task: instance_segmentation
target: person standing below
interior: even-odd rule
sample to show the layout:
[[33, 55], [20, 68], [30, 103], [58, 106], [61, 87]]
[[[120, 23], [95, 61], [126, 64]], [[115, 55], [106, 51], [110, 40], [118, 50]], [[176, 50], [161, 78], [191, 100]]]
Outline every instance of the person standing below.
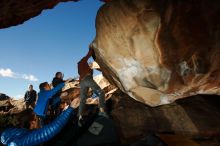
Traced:
[[93, 79], [93, 71], [90, 67], [87, 61], [90, 57], [95, 55], [94, 51], [91, 45], [90, 44], [89, 51], [86, 56], [81, 59], [78, 63], [78, 73], [80, 77], [79, 79], [80, 83], [80, 104], [78, 114], [79, 118], [79, 122], [78, 123], [80, 127], [81, 125], [82, 115], [85, 104], [86, 101], [89, 88], [91, 88], [96, 95], [98, 95], [99, 99], [99, 111], [100, 109], [99, 115], [102, 115], [108, 117], [106, 113], [105, 112], [105, 96], [104, 92], [99, 86]]
[[25, 104], [26, 104], [26, 108], [27, 110], [30, 106], [34, 109], [37, 96], [37, 94], [35, 90], [33, 89], [33, 85], [29, 85], [29, 89], [30, 90], [26, 91], [24, 98]]

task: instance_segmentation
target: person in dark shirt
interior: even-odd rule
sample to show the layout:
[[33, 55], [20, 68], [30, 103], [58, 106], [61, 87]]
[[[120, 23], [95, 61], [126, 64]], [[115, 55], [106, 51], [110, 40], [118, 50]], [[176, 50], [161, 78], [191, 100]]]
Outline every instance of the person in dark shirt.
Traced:
[[[60, 110], [59, 112], [59, 106], [61, 102], [60, 95], [61, 97], [61, 90], [57, 92], [50, 101], [51, 109], [51, 113], [55, 115], [59, 114]], [[55, 76], [52, 81], [52, 85], [54, 88], [58, 86], [56, 85], [58, 85], [65, 82], [65, 80], [63, 80], [64, 75], [63, 74], [62, 72], [57, 72], [55, 75]]]
[[37, 94], [35, 90], [33, 89], [33, 85], [29, 85], [29, 89], [30, 90], [26, 91], [24, 98], [25, 103], [26, 105], [26, 109], [30, 107], [30, 105], [33, 109], [35, 107], [36, 97], [37, 99]]
[[52, 81], [53, 88], [54, 86], [55, 88], [58, 84], [66, 82], [63, 80], [63, 78], [64, 76], [62, 72], [57, 72], [55, 75], [55, 76]]
[[90, 87], [97, 96], [98, 94], [99, 100], [99, 111], [100, 109], [99, 115], [102, 115], [108, 117], [106, 113], [105, 112], [105, 96], [104, 92], [100, 87], [93, 79], [93, 71], [90, 67], [87, 61], [91, 56], [95, 56], [94, 53], [94, 51], [91, 45], [90, 44], [90, 48], [88, 54], [84, 57], [78, 62], [78, 71], [80, 78], [79, 77], [80, 83], [80, 104], [78, 113], [79, 119], [78, 125], [81, 126], [82, 117], [82, 113], [84, 108], [87, 97], [87, 94]]

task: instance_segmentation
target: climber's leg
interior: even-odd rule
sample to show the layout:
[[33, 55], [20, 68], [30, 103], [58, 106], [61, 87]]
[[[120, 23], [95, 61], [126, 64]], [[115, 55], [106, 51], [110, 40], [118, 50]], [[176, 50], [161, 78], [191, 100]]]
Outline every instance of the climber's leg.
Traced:
[[100, 112], [104, 112], [105, 110], [105, 94], [104, 92], [96, 82], [94, 81], [92, 76], [88, 76], [87, 81], [87, 86], [91, 88], [95, 94], [97, 94], [99, 98], [99, 104]]

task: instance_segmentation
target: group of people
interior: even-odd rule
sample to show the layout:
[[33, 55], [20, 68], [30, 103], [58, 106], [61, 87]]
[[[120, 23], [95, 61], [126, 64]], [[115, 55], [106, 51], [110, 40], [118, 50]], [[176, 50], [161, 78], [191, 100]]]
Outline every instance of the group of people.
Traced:
[[[36, 114], [40, 121], [40, 125], [42, 126], [44, 125], [44, 121], [47, 116], [48, 109], [50, 106], [50, 111], [57, 116], [60, 113], [58, 109], [60, 105], [62, 96], [66, 96], [62, 94], [62, 89], [65, 85], [66, 84], [72, 81], [73, 79], [64, 80], [63, 77], [63, 73], [59, 72], [58, 71], [52, 81], [52, 87], [53, 85], [53, 89], [48, 82], [44, 82], [39, 85], [40, 90], [38, 94], [38, 96], [36, 92], [33, 88], [33, 84], [29, 86], [29, 90], [25, 93], [25, 95], [24, 99], [26, 103], [26, 108], [29, 108], [30, 106], [34, 109], [34, 113]], [[105, 96], [104, 92], [99, 86], [93, 79], [93, 70], [88, 63], [88, 59], [92, 56], [95, 61], [95, 54], [93, 49], [90, 45], [87, 55], [81, 59], [78, 63], [78, 69], [80, 85], [80, 102], [78, 110], [78, 125], [82, 127], [83, 117], [83, 112], [85, 105], [89, 89], [90, 88], [92, 89], [95, 94], [99, 97], [99, 115], [103, 116], [108, 117], [108, 116], [105, 111]]]
[[[40, 145], [44, 144], [49, 145], [65, 146], [70, 145], [95, 145], [105, 143], [113, 143], [117, 142], [117, 138], [113, 123], [108, 117], [105, 111], [105, 95], [103, 90], [99, 86], [93, 79], [93, 71], [88, 63], [88, 60], [92, 55], [95, 61], [95, 55], [94, 51], [91, 46], [86, 56], [81, 59], [78, 63], [78, 69], [80, 85], [80, 98], [74, 98], [71, 102], [63, 104], [61, 102], [62, 96], [66, 96], [66, 92], [62, 92], [62, 88], [68, 83], [72, 81], [72, 79], [64, 80], [62, 72], [57, 72], [53, 80], [51, 86], [48, 82], [44, 82], [39, 85], [40, 92], [37, 94], [32, 85], [29, 86], [29, 90], [25, 94], [25, 100], [27, 108], [32, 107], [35, 114], [31, 113], [31, 117], [33, 114], [33, 124], [30, 124], [29, 130], [22, 128], [10, 128], [5, 130], [1, 135], [1, 142], [6, 145], [21, 145], [25, 146], [34, 145]], [[94, 105], [87, 111], [88, 115], [84, 117], [84, 108], [88, 93], [90, 87], [99, 99], [99, 111], [94, 112]], [[46, 123], [45, 124], [45, 120], [48, 116], [49, 107], [55, 115], [53, 119]], [[61, 105], [62, 105], [62, 112], [55, 110]], [[38, 117], [38, 122], [36, 121], [36, 117]], [[78, 108], [78, 113], [76, 112]]]

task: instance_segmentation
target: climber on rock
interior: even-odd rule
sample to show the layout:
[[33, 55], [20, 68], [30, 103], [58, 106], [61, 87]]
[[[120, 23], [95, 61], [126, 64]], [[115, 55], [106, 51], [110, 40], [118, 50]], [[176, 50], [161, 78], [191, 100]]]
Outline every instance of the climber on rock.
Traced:
[[45, 125], [44, 124], [44, 120], [46, 117], [47, 109], [48, 111], [49, 100], [53, 98], [53, 97], [56, 93], [60, 92], [60, 90], [64, 87], [66, 83], [70, 82], [73, 79], [70, 79], [65, 82], [58, 85], [52, 89], [51, 89], [50, 85], [46, 82], [42, 83], [39, 85], [40, 91], [38, 94], [38, 99], [36, 105], [34, 109], [34, 111], [39, 118], [41, 126]]
[[80, 78], [79, 77], [80, 83], [80, 104], [78, 113], [79, 119], [78, 123], [80, 127], [82, 124], [81, 125], [82, 119], [82, 115], [85, 104], [86, 101], [89, 88], [91, 88], [96, 95], [98, 95], [99, 99], [99, 111], [100, 109], [99, 115], [104, 115], [102, 116], [108, 117], [106, 113], [105, 112], [105, 96], [104, 92], [99, 86], [93, 79], [93, 71], [90, 67], [87, 61], [92, 55], [95, 60], [95, 55], [92, 44], [89, 47], [89, 51], [86, 56], [81, 59], [78, 63], [78, 71]]

